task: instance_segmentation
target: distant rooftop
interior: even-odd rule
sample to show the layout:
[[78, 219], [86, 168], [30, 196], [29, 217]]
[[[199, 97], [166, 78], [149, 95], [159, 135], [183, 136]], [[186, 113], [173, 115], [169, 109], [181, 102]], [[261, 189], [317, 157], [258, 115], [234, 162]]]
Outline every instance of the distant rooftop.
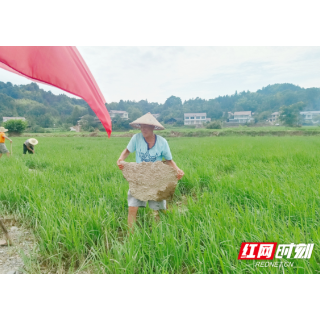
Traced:
[[320, 111], [304, 111], [299, 113], [302, 115], [311, 114], [320, 114]]
[[251, 115], [251, 111], [241, 111], [239, 112], [234, 112], [234, 115]]
[[5, 122], [9, 120], [21, 120], [25, 121], [26, 120], [25, 117], [3, 117], [3, 122]]
[[129, 113], [126, 111], [122, 111], [114, 110], [110, 110], [111, 113], [116, 113], [120, 114], [125, 113]]
[[194, 116], [192, 115], [201, 116], [206, 116], [206, 113], [184, 113], [184, 116]]

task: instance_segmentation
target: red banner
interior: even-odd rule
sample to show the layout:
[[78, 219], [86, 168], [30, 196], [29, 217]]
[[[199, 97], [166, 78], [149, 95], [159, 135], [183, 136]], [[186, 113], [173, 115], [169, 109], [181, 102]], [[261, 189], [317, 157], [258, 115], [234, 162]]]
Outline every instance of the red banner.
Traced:
[[0, 47], [0, 67], [11, 72], [18, 74], [34, 81], [54, 86], [79, 97], [86, 101], [99, 119], [110, 137], [112, 130], [111, 120], [108, 112], [105, 106], [105, 100], [95, 80], [85, 62], [76, 47], [61, 46], [59, 47], [54, 46], [48, 47], [8, 47]]

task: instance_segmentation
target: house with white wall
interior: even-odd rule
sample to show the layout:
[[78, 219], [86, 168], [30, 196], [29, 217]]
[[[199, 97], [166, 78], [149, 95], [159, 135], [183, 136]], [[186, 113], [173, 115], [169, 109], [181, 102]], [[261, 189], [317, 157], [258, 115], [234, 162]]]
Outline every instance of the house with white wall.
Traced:
[[272, 116], [266, 121], [269, 121], [269, 123], [274, 124], [279, 124], [279, 119], [280, 113], [278, 112], [274, 112], [270, 115]]
[[111, 118], [111, 119], [117, 116], [118, 115], [120, 115], [121, 118], [125, 120], [128, 120], [128, 113], [127, 111], [111, 110], [110, 109], [109, 114]]
[[[110, 109], [109, 114], [112, 122], [112, 119], [116, 117], [118, 115], [120, 115], [121, 118], [125, 120], [126, 120], [130, 119], [128, 117], [128, 113], [127, 111], [111, 110]], [[95, 122], [97, 123], [101, 123], [101, 122], [98, 117], [95, 117]]]
[[240, 111], [238, 112], [230, 113], [230, 114], [228, 113], [231, 118], [229, 118], [229, 122], [232, 123], [246, 123], [253, 122], [254, 120], [254, 118], [252, 116], [252, 112], [250, 111]]
[[207, 118], [206, 115], [206, 113], [185, 113], [184, 116], [184, 125], [190, 125], [203, 124], [211, 121], [211, 118]]
[[318, 121], [320, 120], [315, 118], [319, 118], [320, 114], [320, 111], [302, 111], [304, 112], [300, 112], [301, 117], [302, 115], [303, 120], [305, 120], [309, 122], [316, 123], [320, 122]]

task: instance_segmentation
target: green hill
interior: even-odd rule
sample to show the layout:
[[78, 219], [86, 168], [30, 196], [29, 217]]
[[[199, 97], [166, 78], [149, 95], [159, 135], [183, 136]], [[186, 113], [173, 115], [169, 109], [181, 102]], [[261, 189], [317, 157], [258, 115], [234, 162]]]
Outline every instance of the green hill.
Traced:
[[183, 118], [183, 113], [194, 112], [206, 112], [208, 117], [215, 119], [225, 118], [228, 112], [241, 111], [250, 111], [254, 112], [257, 119], [262, 121], [266, 119], [274, 112], [279, 110], [282, 105], [290, 105], [300, 101], [304, 102], [306, 106], [303, 110], [320, 110], [320, 88], [313, 88], [305, 89], [292, 84], [284, 83], [286, 84], [279, 84], [269, 85], [255, 92], [245, 91], [231, 95], [220, 96], [216, 98], [207, 100], [199, 98], [191, 99], [182, 102], [179, 97], [172, 96], [168, 98], [164, 104], [153, 103], [143, 100], [138, 102], [132, 101], [124, 101], [122, 100], [118, 103], [111, 103], [107, 105], [108, 109], [121, 110], [128, 111], [130, 119], [135, 119], [139, 114], [143, 114], [147, 112], [156, 113], [160, 114], [160, 122], [170, 118]]
[[[280, 106], [289, 105], [301, 101], [306, 104], [305, 110], [320, 110], [320, 88], [313, 88], [305, 89], [289, 83], [284, 84], [279, 84], [269, 85], [255, 92], [245, 91], [231, 95], [220, 96], [216, 98], [207, 100], [198, 97], [194, 99], [190, 99], [183, 102], [179, 97], [172, 96], [168, 98], [164, 104], [155, 103], [151, 103], [146, 100], [136, 101], [125, 101], [113, 102], [105, 105], [110, 110], [122, 110], [129, 111], [129, 119], [135, 119], [143, 114], [148, 112], [160, 114], [160, 122], [170, 118], [183, 118], [183, 114], [187, 112], [206, 112], [208, 117], [215, 119], [225, 118], [228, 111], [253, 111], [258, 120], [263, 120], [268, 118], [272, 112], [279, 111]], [[0, 82], [0, 122], [4, 116], [23, 116], [27, 118], [30, 125], [37, 125], [45, 128], [50, 127], [55, 123], [56, 127], [71, 124], [76, 124], [80, 116], [87, 115], [95, 116], [86, 102], [82, 99], [70, 98], [64, 94], [56, 95], [51, 92], [40, 89], [36, 83], [32, 83], [27, 85], [13, 85], [9, 82]]]
[[52, 92], [41, 89], [39, 87], [35, 82], [27, 85], [12, 85], [10, 82], [6, 83], [0, 82], [0, 119], [5, 116], [22, 116], [26, 117], [31, 125], [36, 124], [42, 127], [51, 127], [55, 121], [59, 126], [63, 123], [73, 123], [75, 116], [86, 114], [90, 112], [93, 114], [85, 101], [81, 99], [70, 98], [63, 94], [57, 95], [52, 94]]

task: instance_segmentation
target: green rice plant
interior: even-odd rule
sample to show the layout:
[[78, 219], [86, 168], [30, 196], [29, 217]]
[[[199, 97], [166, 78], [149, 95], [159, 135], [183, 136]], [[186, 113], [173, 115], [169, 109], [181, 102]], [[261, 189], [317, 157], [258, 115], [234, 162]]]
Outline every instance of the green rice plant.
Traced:
[[[320, 245], [320, 169], [318, 162], [320, 155], [320, 140], [314, 136], [244, 136], [169, 138], [169, 144], [175, 161], [186, 174], [178, 184], [173, 200], [168, 203], [168, 210], [162, 214], [160, 223], [156, 224], [151, 217], [149, 207], [140, 210], [134, 235], [128, 235], [127, 222], [127, 198], [128, 184], [115, 162], [131, 138], [90, 138], [68, 137], [39, 137], [35, 155], [22, 155], [22, 144], [25, 138], [13, 138], [13, 158], [2, 157], [0, 175], [4, 185], [0, 190], [0, 214], [13, 214], [22, 222], [32, 228], [37, 240], [37, 247], [31, 257], [25, 257], [27, 272], [77, 273], [82, 272], [105, 273], [319, 273]], [[294, 267], [277, 268], [273, 267], [258, 268], [254, 261], [238, 260], [240, 245], [245, 242], [315, 243], [311, 260], [293, 259]], [[135, 161], [134, 155], [130, 155], [127, 161]]]

